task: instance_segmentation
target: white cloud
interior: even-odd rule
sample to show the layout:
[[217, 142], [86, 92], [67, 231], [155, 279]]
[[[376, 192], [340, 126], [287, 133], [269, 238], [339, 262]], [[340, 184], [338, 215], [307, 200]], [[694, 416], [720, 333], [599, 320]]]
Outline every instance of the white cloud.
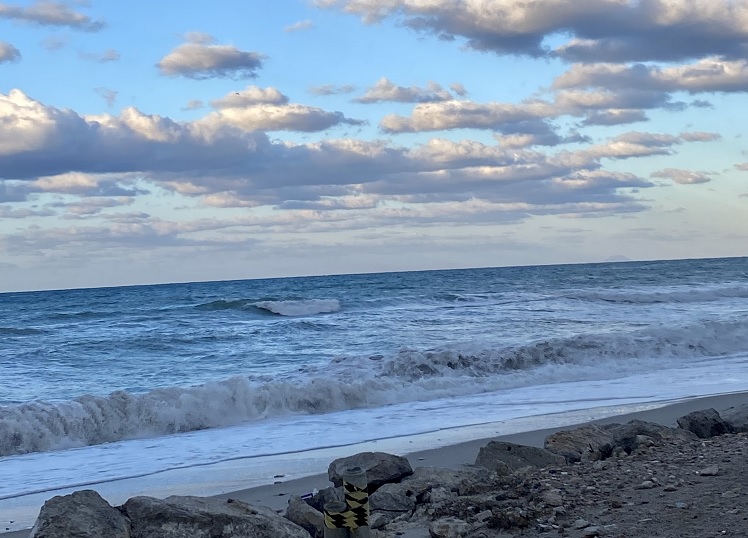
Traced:
[[168, 76], [182, 76], [194, 79], [223, 78], [239, 79], [256, 77], [257, 73], [266, 57], [258, 52], [243, 51], [234, 46], [213, 44], [214, 38], [206, 34], [192, 33], [187, 35], [188, 42], [177, 47], [158, 62], [157, 66], [162, 74]]
[[316, 95], [330, 95], [347, 94], [356, 91], [357, 87], [353, 85], [336, 85], [328, 84], [330, 85], [312, 86], [308, 89], [310, 93]]
[[611, 88], [622, 90], [665, 92], [685, 91], [690, 93], [711, 92], [748, 92], [748, 61], [744, 59], [728, 60], [716, 57], [708, 57], [693, 63], [665, 67], [654, 65], [637, 64], [629, 65], [605, 63], [595, 64], [576, 64], [554, 81], [554, 88], [582, 88], [586, 87]]
[[83, 59], [88, 61], [92, 61], [98, 63], [105, 63], [109, 62], [118, 61], [121, 57], [120, 53], [116, 50], [112, 49], [108, 49], [100, 53], [91, 53], [83, 51], [79, 51], [79, 57]]
[[233, 92], [217, 100], [211, 101], [211, 106], [218, 109], [229, 108], [233, 108], [256, 105], [257, 104], [273, 104], [278, 105], [287, 104], [289, 99], [274, 87], [262, 88], [255, 86], [248, 86], [240, 92]]
[[7, 19], [34, 23], [46, 26], [62, 26], [74, 29], [93, 32], [101, 30], [106, 24], [102, 21], [93, 20], [89, 17], [74, 11], [66, 4], [58, 2], [40, 0], [28, 7], [23, 7], [0, 2], [0, 19]]
[[676, 183], [681, 184], [700, 184], [709, 182], [712, 180], [705, 173], [688, 170], [669, 168], [668, 168], [651, 173], [651, 177], [670, 179]]
[[386, 132], [393, 133], [431, 131], [461, 128], [498, 129], [505, 125], [528, 121], [539, 120], [556, 115], [556, 110], [551, 104], [543, 102], [525, 103], [518, 105], [503, 103], [493, 103], [481, 104], [473, 102], [453, 100], [435, 103], [420, 103], [415, 106], [409, 118], [393, 114], [385, 116], [380, 123], [380, 127]]
[[[245, 218], [175, 223], [141, 216], [118, 223], [118, 229], [79, 228], [66, 240], [67, 227], [54, 231], [29, 231], [9, 239], [18, 249], [49, 248], [58, 242], [141, 241], [173, 246], [198, 243], [190, 234], [218, 229], [255, 226], [305, 230], [311, 221], [321, 229], [340, 230], [375, 222], [381, 225], [410, 222], [421, 225], [475, 219], [518, 221], [532, 214], [566, 214], [596, 216], [642, 211], [647, 206], [627, 191], [651, 187], [653, 183], [636, 175], [604, 170], [602, 160], [671, 154], [677, 145], [692, 141], [715, 139], [713, 133], [689, 132], [677, 136], [655, 133], [630, 132], [578, 150], [551, 154], [526, 148], [543, 142], [544, 131], [531, 121], [525, 136], [498, 135], [499, 144], [491, 145], [469, 140], [457, 142], [438, 138], [409, 149], [381, 140], [334, 139], [302, 144], [270, 140], [265, 134], [231, 122], [276, 126], [296, 110], [307, 116], [309, 111], [292, 104], [268, 104], [262, 99], [280, 99], [280, 92], [251, 87], [244, 91], [256, 100], [247, 106], [222, 108], [201, 119], [183, 123], [130, 108], [117, 115], [84, 116], [42, 104], [17, 91], [0, 97], [0, 120], [11, 127], [0, 132], [0, 166], [7, 178], [0, 198], [9, 201], [34, 197], [38, 203], [54, 195], [76, 198], [54, 206], [66, 210], [69, 218], [115, 217], [121, 209], [149, 191], [170, 191], [183, 204], [225, 208], [266, 208]], [[227, 111], [248, 116], [226, 116]], [[580, 137], [572, 132], [566, 138]]]
[[[743, 0], [652, 0], [637, 2], [617, 0], [538, 0], [531, 2], [518, 2], [514, 0], [369, 0], [315, 0], [318, 7], [342, 10], [360, 16], [368, 24], [392, 17], [415, 30], [444, 39], [464, 38], [470, 48], [502, 54], [521, 54], [535, 57], [552, 56], [583, 62], [657, 60], [670, 61], [714, 55], [736, 58], [745, 56], [748, 46], [748, 4]], [[568, 35], [569, 39], [553, 51], [545, 45], [546, 37]]]
[[273, 87], [261, 88], [256, 86], [250, 86], [239, 92], [233, 92], [219, 99], [212, 101], [211, 105], [218, 110], [206, 117], [203, 122], [230, 125], [248, 131], [276, 131], [280, 130], [306, 132], [321, 131], [337, 125], [360, 125], [364, 122], [345, 117], [341, 112], [331, 112], [318, 108], [288, 102], [289, 98]]
[[287, 26], [284, 29], [285, 32], [295, 32], [310, 29], [314, 27], [314, 23], [310, 20], [302, 20]]
[[445, 101], [454, 99], [453, 95], [434, 82], [430, 83], [427, 88], [422, 88], [414, 86], [408, 87], [398, 86], [385, 77], [382, 77], [375, 85], [368, 89], [365, 94], [361, 97], [354, 99], [355, 102], [362, 103], [372, 103], [389, 101], [392, 102], [415, 103], [421, 103]]

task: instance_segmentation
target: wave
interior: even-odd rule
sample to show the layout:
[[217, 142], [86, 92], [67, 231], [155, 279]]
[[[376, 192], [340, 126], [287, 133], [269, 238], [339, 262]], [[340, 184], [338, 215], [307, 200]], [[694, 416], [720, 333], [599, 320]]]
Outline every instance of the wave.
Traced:
[[30, 328], [0, 327], [0, 335], [9, 336], [18, 336], [35, 335], [44, 333], [45, 331], [40, 329]]
[[706, 287], [702, 289], [694, 289], [690, 287], [676, 288], [657, 288], [649, 290], [643, 289], [634, 290], [628, 289], [624, 290], [580, 291], [564, 296], [568, 299], [573, 299], [623, 304], [650, 304], [673, 303], [689, 303], [710, 302], [736, 298], [748, 298], [748, 286], [742, 285]]
[[333, 299], [312, 299], [310, 300], [263, 301], [261, 301], [253, 304], [258, 308], [263, 309], [278, 315], [285, 316], [305, 316], [326, 313], [338, 312], [341, 308], [340, 301]]
[[235, 425], [295, 413], [317, 414], [345, 410], [468, 395], [546, 383], [624, 377], [631, 374], [684, 365], [691, 360], [705, 360], [748, 352], [748, 319], [737, 319], [678, 328], [654, 328], [623, 334], [592, 334], [541, 340], [526, 345], [485, 349], [402, 350], [391, 355], [345, 356], [336, 358], [323, 365], [308, 365], [279, 377], [238, 376], [189, 388], [171, 387], [136, 395], [119, 390], [107, 396], [86, 395], [64, 402], [37, 402], [0, 407], [0, 456], [61, 449]]
[[197, 308], [203, 310], [247, 310], [266, 315], [271, 314], [283, 316], [305, 316], [337, 312], [342, 308], [339, 301], [335, 299], [280, 300], [268, 300], [258, 301], [250, 299], [237, 299], [235, 300], [217, 300], [198, 305]]

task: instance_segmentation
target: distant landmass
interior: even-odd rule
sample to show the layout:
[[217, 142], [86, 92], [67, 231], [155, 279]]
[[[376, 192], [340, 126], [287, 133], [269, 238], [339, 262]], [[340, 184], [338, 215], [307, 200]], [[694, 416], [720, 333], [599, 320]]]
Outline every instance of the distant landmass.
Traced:
[[613, 255], [606, 259], [605, 262], [621, 262], [632, 261], [631, 259], [625, 256], [621, 255]]

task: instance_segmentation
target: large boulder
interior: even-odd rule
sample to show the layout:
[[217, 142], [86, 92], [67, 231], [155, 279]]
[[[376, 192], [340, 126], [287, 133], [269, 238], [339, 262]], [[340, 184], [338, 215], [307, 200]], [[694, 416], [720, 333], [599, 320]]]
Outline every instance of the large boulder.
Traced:
[[594, 461], [608, 458], [613, 452], [615, 441], [613, 436], [597, 425], [587, 425], [570, 430], [564, 430], [556, 432], [546, 437], [544, 444], [544, 448], [556, 454], [563, 456], [570, 463], [582, 461]]
[[728, 408], [721, 413], [722, 418], [730, 425], [735, 432], [748, 432], [748, 403], [737, 406]]
[[678, 428], [674, 428], [650, 422], [634, 419], [625, 424], [608, 424], [603, 426], [603, 429], [609, 433], [613, 438], [615, 448], [621, 447], [625, 452], [630, 453], [634, 451], [639, 446], [642, 436], [649, 438], [658, 443], [662, 441], [671, 441], [692, 440], [697, 438], [695, 434], [689, 431]]
[[253, 506], [240, 501], [188, 496], [172, 496], [162, 500], [149, 497], [140, 496], [129, 499], [121, 508], [131, 520], [132, 530], [132, 538], [242, 538], [246, 537], [259, 538], [310, 538], [310, 534], [304, 529], [268, 508]]
[[695, 411], [681, 417], [677, 421], [678, 425], [684, 429], [692, 432], [700, 438], [707, 438], [733, 432], [731, 425], [724, 421], [715, 409], [711, 408], [705, 410]]
[[328, 468], [328, 478], [336, 486], [342, 486], [342, 475], [350, 468], [358, 467], [366, 471], [369, 494], [385, 483], [397, 482], [413, 473], [410, 463], [406, 458], [381, 452], [364, 452], [347, 457], [334, 460]]
[[130, 522], [120, 511], [110, 505], [96, 492], [92, 490], [82, 490], [63, 496], [56, 496], [45, 502], [30, 534], [30, 538], [131, 538]]
[[495, 471], [505, 465], [511, 472], [527, 466], [538, 467], [546, 467], [565, 463], [564, 457], [544, 449], [500, 441], [491, 441], [485, 446], [481, 448], [474, 464]]
[[329, 487], [320, 490], [310, 497], [302, 499], [313, 508], [321, 513], [324, 512], [324, 505], [329, 502], [338, 501], [345, 501], [345, 496], [344, 489], [341, 487]]
[[490, 473], [487, 469], [479, 467], [469, 467], [459, 470], [431, 467], [417, 467], [412, 475], [397, 483], [384, 486], [386, 492], [395, 493], [411, 498], [418, 502], [424, 502], [429, 496], [432, 489], [441, 488], [450, 492], [461, 492], [466, 482], [473, 484], [480, 484], [489, 481]]
[[324, 517], [322, 512], [312, 507], [298, 496], [293, 495], [290, 499], [286, 510], [285, 517], [289, 520], [303, 528], [314, 538], [323, 538], [324, 530]]

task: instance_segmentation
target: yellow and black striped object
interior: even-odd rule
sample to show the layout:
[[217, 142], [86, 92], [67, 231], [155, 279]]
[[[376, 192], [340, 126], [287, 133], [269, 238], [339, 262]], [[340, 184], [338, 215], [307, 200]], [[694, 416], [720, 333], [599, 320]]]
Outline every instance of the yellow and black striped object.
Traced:
[[347, 471], [343, 476], [343, 485], [345, 502], [333, 501], [324, 505], [324, 524], [329, 529], [357, 529], [369, 526], [369, 503], [368, 486], [365, 472], [361, 468], [355, 467]]
[[347, 513], [348, 517], [346, 527], [352, 529], [369, 526], [369, 498], [366, 486], [363, 489], [351, 483], [343, 481], [343, 485], [345, 493], [345, 502], [348, 508]]

